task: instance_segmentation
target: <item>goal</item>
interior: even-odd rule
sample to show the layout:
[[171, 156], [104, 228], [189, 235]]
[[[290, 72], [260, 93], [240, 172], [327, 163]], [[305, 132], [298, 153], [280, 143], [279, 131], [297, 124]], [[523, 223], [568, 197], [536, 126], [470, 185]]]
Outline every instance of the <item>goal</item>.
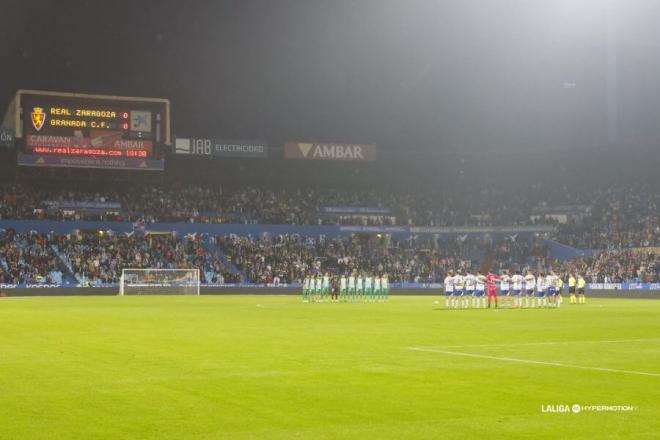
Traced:
[[119, 295], [178, 295], [200, 295], [200, 276], [199, 269], [123, 269], [120, 279]]

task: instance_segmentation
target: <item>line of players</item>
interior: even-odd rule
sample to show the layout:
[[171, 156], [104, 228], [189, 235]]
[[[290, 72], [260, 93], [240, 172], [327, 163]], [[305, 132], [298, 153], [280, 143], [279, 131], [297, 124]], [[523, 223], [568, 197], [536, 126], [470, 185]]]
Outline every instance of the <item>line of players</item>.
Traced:
[[[519, 271], [514, 273], [508, 272], [499, 277], [500, 290], [499, 295], [505, 297], [511, 297], [513, 308], [520, 308], [560, 307], [563, 300], [561, 295], [564, 284], [564, 280], [552, 271], [539, 273], [536, 277], [531, 270], [524, 277]], [[480, 272], [475, 274], [459, 271], [455, 273], [450, 270], [444, 280], [445, 308], [486, 308], [486, 296], [487, 277]], [[582, 275], [570, 273], [567, 280], [571, 304], [586, 304], [585, 293], [586, 282]], [[497, 308], [497, 299], [494, 304]]]
[[344, 302], [376, 302], [387, 301], [389, 294], [389, 279], [387, 273], [373, 276], [367, 273], [353, 273], [350, 275], [333, 276], [326, 272], [324, 275], [310, 275], [305, 277], [303, 281], [303, 301], [308, 302], [322, 302], [326, 300]]

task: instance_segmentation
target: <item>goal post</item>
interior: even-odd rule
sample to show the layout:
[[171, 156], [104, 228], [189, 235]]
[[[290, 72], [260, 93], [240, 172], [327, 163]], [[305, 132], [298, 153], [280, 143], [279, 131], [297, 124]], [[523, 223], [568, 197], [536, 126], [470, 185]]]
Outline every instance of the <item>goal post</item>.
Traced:
[[200, 295], [200, 274], [199, 269], [122, 269], [119, 286], [119, 296], [130, 295]]

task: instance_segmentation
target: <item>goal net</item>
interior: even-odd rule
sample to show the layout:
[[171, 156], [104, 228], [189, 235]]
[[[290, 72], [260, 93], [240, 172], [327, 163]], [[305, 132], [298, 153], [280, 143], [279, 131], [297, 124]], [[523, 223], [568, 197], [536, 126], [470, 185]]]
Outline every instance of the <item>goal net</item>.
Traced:
[[158, 295], [200, 295], [200, 278], [199, 269], [123, 269], [120, 279], [119, 295], [147, 295], [151, 294]]

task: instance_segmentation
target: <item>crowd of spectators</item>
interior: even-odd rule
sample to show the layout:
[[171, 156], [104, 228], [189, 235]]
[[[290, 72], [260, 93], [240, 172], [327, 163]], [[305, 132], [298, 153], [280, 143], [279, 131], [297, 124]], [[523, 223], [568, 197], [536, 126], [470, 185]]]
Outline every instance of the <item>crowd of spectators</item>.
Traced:
[[[600, 203], [602, 199], [599, 192], [574, 193], [562, 187], [531, 186], [527, 188], [495, 189], [486, 187], [430, 188], [424, 191], [404, 192], [386, 189], [348, 189], [336, 187], [271, 187], [204, 185], [177, 183], [106, 188], [93, 190], [64, 186], [13, 183], [0, 185], [0, 219], [33, 219], [122, 220], [126, 221], [264, 224], [334, 224], [436, 226], [469, 226], [526, 225], [538, 223], [557, 224], [556, 217], [533, 215], [535, 208], [558, 205], [567, 206], [583, 204], [590, 200]], [[120, 208], [75, 210], [58, 208], [51, 203], [67, 201], [107, 203], [115, 202]], [[649, 191], [633, 206], [626, 204], [618, 208], [623, 215], [647, 201], [656, 203], [645, 208], [647, 212], [657, 205], [657, 196]], [[384, 214], [351, 212], [349, 208], [373, 208], [383, 210]], [[330, 214], [324, 210], [328, 207], [346, 207], [349, 212]]]
[[[70, 187], [44, 186], [14, 183], [0, 185], [0, 219], [36, 219], [162, 222], [267, 224], [333, 224], [431, 226], [517, 226], [543, 223], [557, 226], [556, 240], [581, 249], [592, 249], [658, 246], [660, 241], [659, 194], [658, 189], [645, 185], [617, 186], [578, 191], [564, 187], [548, 187], [537, 184], [527, 188], [495, 189], [482, 187], [405, 192], [370, 189], [359, 190], [353, 189], [303, 187], [299, 188], [230, 187], [215, 185], [176, 184], [118, 187], [102, 190], [88, 190]], [[57, 202], [67, 201], [105, 203], [114, 202], [119, 208], [78, 209], [58, 208]], [[354, 212], [334, 213], [325, 212], [327, 207], [383, 209], [384, 214]]]
[[97, 286], [118, 283], [123, 268], [175, 269], [194, 268], [200, 269], [200, 282], [207, 283], [241, 282], [240, 274], [233, 273], [222, 261], [216, 253], [208, 252], [202, 244], [200, 237], [187, 237], [180, 239], [170, 233], [142, 235], [130, 234], [89, 231], [85, 232], [78, 231], [70, 234], [60, 234], [16, 233], [10, 230], [0, 234], [0, 284], [62, 284], [64, 280], [63, 274], [68, 273], [73, 281], [87, 285]]
[[381, 239], [371, 236], [317, 238], [294, 235], [265, 236], [258, 238], [230, 235], [216, 238], [216, 243], [224, 248], [231, 260], [245, 274], [248, 281], [263, 284], [300, 282], [306, 274], [330, 273], [335, 274], [366, 273], [379, 274], [388, 273], [391, 282], [411, 282], [426, 283], [441, 282], [448, 270], [475, 271], [484, 266], [496, 272], [530, 269], [538, 273], [552, 268], [558, 273], [578, 272], [591, 282], [660, 282], [660, 275], [656, 253], [653, 249], [624, 249], [597, 252], [591, 257], [562, 261], [552, 258], [541, 237], [531, 237], [524, 239], [513, 236], [498, 240], [488, 238], [440, 240], [420, 239]]
[[491, 259], [489, 266], [495, 271], [510, 270], [519, 269], [525, 265], [532, 268], [543, 267], [544, 263], [549, 257], [549, 249], [544, 245], [542, 237], [536, 236], [526, 239], [519, 239], [515, 234], [502, 240], [484, 244], [488, 250], [487, 257]]
[[589, 211], [586, 215], [580, 218], [570, 219], [567, 223], [559, 225], [556, 238], [560, 242], [581, 249], [612, 249], [660, 246], [660, 194], [657, 190], [647, 186], [631, 186], [610, 188], [593, 193]]
[[205, 283], [218, 283], [231, 281], [233, 277], [218, 257], [205, 249], [199, 237], [178, 238], [173, 234], [149, 234], [144, 236], [93, 232], [80, 232], [66, 235], [54, 235], [53, 242], [70, 267], [76, 278], [92, 285], [118, 283], [123, 268], [175, 269], [194, 268], [200, 269], [200, 282]]
[[658, 253], [656, 248], [637, 248], [635, 249], [615, 249], [600, 251], [587, 258], [580, 258], [566, 262], [561, 265], [561, 270], [567, 271], [576, 270], [581, 273], [585, 274], [587, 280], [596, 283], [620, 283], [625, 282], [648, 283], [655, 283], [660, 282], [660, 267], [658, 260]]
[[[526, 200], [505, 194], [494, 194], [492, 190], [480, 189], [473, 191], [428, 191], [424, 193], [402, 193], [386, 191], [307, 187], [303, 188], [263, 188], [244, 186], [238, 188], [184, 184], [175, 184], [160, 186], [146, 186], [94, 191], [80, 189], [45, 187], [22, 184], [6, 184], [0, 186], [0, 219], [42, 219], [117, 220], [155, 222], [249, 223], [282, 224], [338, 224], [441, 226], [472, 226], [530, 224], [529, 210], [532, 205]], [[118, 202], [122, 209], [92, 210], [72, 212], [47, 206], [46, 201]], [[370, 215], [345, 213], [341, 215], [329, 215], [323, 212], [324, 207], [365, 207], [385, 209], [391, 212], [386, 215]]]
[[403, 239], [361, 235], [346, 237], [320, 238], [292, 235], [265, 236], [257, 238], [229, 235], [216, 237], [216, 243], [224, 248], [227, 255], [246, 274], [247, 280], [258, 283], [270, 283], [275, 281], [285, 283], [300, 282], [307, 273], [318, 273], [349, 274], [354, 272], [387, 273], [391, 282], [408, 282], [429, 283], [442, 281], [448, 270], [476, 270], [485, 258], [491, 258], [499, 268], [508, 268], [523, 264], [529, 264], [535, 253], [542, 255], [548, 249], [538, 247], [536, 243], [529, 240], [516, 241], [514, 236], [494, 243], [491, 239], [469, 239], [464, 237], [448, 240], [421, 239], [414, 237]]
[[441, 239], [379, 237], [375, 235], [357, 235], [341, 237], [312, 237], [296, 235], [265, 235], [258, 238], [233, 235], [217, 236], [204, 247], [200, 235], [179, 238], [170, 233], [141, 235], [120, 233], [76, 232], [69, 234], [16, 233], [10, 230], [0, 233], [0, 284], [62, 284], [65, 275], [86, 285], [98, 286], [118, 283], [123, 268], [199, 268], [202, 283], [233, 283], [245, 281], [260, 284], [284, 284], [301, 282], [305, 275], [322, 273], [343, 274], [357, 273], [388, 274], [391, 282], [440, 283], [450, 269], [473, 272], [485, 266], [494, 271], [531, 269], [537, 272], [552, 268], [559, 273], [580, 272], [591, 282], [617, 283], [622, 282], [660, 282], [656, 248], [612, 249], [597, 252], [590, 256], [562, 262], [552, 258], [540, 237], [507, 237], [494, 241], [490, 237]]
[[0, 284], [58, 284], [62, 282], [62, 274], [65, 269], [63, 264], [48, 246], [50, 234], [40, 234], [35, 232], [26, 234], [18, 234], [14, 231], [9, 230], [0, 232]]
[[[645, 184], [583, 188], [535, 185], [516, 189], [471, 187], [403, 193], [381, 189], [300, 188], [172, 184], [88, 189], [69, 186], [12, 183], [0, 185], [0, 219], [35, 219], [209, 223], [408, 225], [413, 226], [518, 226], [540, 223], [557, 226], [547, 237], [580, 249], [601, 250], [592, 257], [561, 263], [551, 259], [541, 240], [517, 239], [515, 235], [495, 242], [489, 238], [448, 240], [380, 238], [364, 235], [328, 238], [292, 235], [255, 237], [217, 236], [216, 243], [240, 272], [224, 264], [219, 256], [208, 252], [198, 239], [179, 238], [169, 234], [144, 236], [80, 231], [69, 235], [0, 232], [0, 284], [60, 283], [66, 271], [93, 284], [116, 283], [123, 267], [201, 268], [204, 282], [298, 282], [311, 271], [388, 273], [391, 281], [438, 282], [449, 269], [472, 269], [483, 263], [496, 270], [525, 266], [538, 267], [576, 268], [594, 282], [616, 282], [624, 280], [658, 281], [655, 247], [660, 248], [659, 189]], [[86, 209], [70, 209], [71, 202], [87, 202]]]

